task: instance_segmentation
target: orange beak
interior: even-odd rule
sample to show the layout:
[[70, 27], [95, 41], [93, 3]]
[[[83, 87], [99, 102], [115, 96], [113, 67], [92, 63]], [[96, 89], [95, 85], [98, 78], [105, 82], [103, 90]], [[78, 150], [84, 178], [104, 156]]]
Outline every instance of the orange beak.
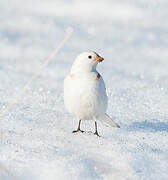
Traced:
[[105, 59], [100, 56], [97, 56], [96, 59], [96, 61], [101, 62]]

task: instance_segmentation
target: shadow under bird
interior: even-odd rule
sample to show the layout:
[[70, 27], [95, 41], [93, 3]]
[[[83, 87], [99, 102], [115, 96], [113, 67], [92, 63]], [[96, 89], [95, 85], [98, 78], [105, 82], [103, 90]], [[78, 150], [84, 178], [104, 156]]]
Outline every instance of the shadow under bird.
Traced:
[[77, 56], [75, 60], [72, 65], [70, 73], [65, 79], [64, 82], [64, 103], [67, 110], [79, 120], [79, 124], [77, 130], [74, 130], [73, 133], [79, 132], [85, 132], [80, 129], [80, 125], [82, 120], [93, 120], [95, 123], [95, 135], [99, 136], [97, 126], [97, 121], [100, 121], [112, 127], [119, 127], [117, 128], [121, 127], [111, 119], [106, 113], [108, 101], [104, 80], [103, 79], [96, 69], [97, 65], [104, 60], [104, 59], [95, 52], [91, 51], [87, 51], [89, 52], [84, 52]]

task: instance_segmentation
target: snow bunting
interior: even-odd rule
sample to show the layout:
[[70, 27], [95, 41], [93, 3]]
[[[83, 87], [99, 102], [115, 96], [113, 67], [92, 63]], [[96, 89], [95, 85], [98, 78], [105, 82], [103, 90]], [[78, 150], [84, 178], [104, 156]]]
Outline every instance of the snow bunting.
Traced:
[[107, 97], [105, 85], [104, 81], [100, 74], [97, 72], [96, 68], [98, 63], [103, 61], [104, 59], [95, 52], [89, 51], [90, 52], [85, 52], [80, 54], [75, 60], [73, 64], [69, 75], [65, 78], [64, 83], [64, 102], [65, 106], [69, 112], [70, 113], [78, 118], [79, 122], [78, 129], [72, 132], [75, 133], [79, 131], [81, 132], [85, 132], [80, 129], [81, 120], [94, 120], [95, 122], [95, 133], [98, 137], [99, 136], [97, 128], [97, 121], [100, 121], [109, 125], [112, 127], [119, 127], [119, 125], [114, 122], [106, 113], [107, 105], [108, 98]]

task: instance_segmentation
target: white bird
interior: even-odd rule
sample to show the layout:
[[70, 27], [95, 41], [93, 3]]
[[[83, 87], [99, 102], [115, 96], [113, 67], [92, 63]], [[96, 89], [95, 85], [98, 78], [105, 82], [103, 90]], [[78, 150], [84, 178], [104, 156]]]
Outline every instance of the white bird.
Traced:
[[95, 133], [98, 137], [99, 135], [97, 129], [97, 121], [100, 121], [112, 127], [121, 127], [113, 121], [106, 113], [107, 108], [107, 104], [108, 98], [106, 92], [105, 84], [103, 79], [96, 69], [98, 63], [103, 61], [104, 59], [95, 52], [92, 51], [86, 52], [80, 54], [75, 60], [73, 64], [69, 75], [65, 78], [64, 83], [64, 102], [65, 106], [69, 113], [70, 113], [78, 118], [79, 122], [78, 129], [72, 132], [75, 133], [79, 131], [81, 132], [85, 132], [80, 129], [81, 120], [94, 120], [95, 122]]

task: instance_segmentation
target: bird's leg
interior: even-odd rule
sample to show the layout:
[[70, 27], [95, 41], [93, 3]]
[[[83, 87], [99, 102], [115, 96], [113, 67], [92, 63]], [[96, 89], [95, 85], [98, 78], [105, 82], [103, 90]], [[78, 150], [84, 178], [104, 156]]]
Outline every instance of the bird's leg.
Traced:
[[79, 122], [77, 130], [75, 130], [71, 133], [74, 133], [79, 132], [79, 131], [83, 133], [84, 131], [80, 129], [81, 120], [79, 120]]
[[98, 134], [97, 127], [97, 122], [95, 120], [95, 133], [94, 134], [98, 136], [99, 137], [101, 136]]

